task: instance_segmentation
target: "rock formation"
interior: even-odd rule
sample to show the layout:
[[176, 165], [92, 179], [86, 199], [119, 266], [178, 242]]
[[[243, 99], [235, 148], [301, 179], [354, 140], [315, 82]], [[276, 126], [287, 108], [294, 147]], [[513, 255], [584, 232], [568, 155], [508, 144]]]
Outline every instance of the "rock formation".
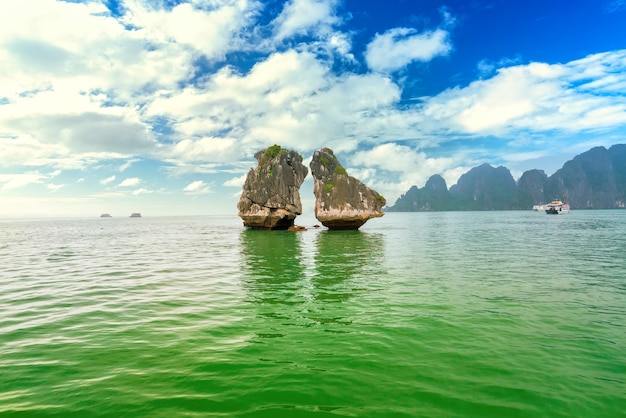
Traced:
[[475, 167], [460, 177], [456, 185], [451, 186], [449, 192], [459, 206], [465, 208], [465, 210], [498, 210], [513, 209], [512, 205], [516, 196], [516, 183], [508, 168], [502, 166], [494, 167], [488, 164], [484, 164]]
[[517, 194], [514, 208], [519, 209], [528, 209], [536, 205], [544, 204], [550, 200], [546, 197], [546, 193], [548, 182], [548, 177], [543, 170], [533, 169], [524, 172], [517, 183]]
[[275, 229], [284, 230], [293, 226], [295, 217], [303, 212], [299, 193], [299, 189], [304, 179], [308, 173], [308, 169], [302, 163], [302, 156], [296, 152], [274, 145], [255, 154], [258, 164], [256, 168], [249, 171], [237, 206], [239, 210], [238, 214], [243, 220], [244, 226], [256, 229], [271, 230]]
[[449, 188], [447, 197], [445, 188], [437, 187], [443, 192], [435, 194], [430, 194], [428, 184], [422, 189], [413, 186], [396, 201], [395, 205], [385, 209], [390, 212], [438, 210], [490, 210], [519, 209], [530, 210], [534, 205], [549, 202], [556, 199], [565, 201], [574, 209], [590, 208], [601, 209], [626, 208], [626, 144], [616, 144], [607, 149], [603, 147], [596, 147], [574, 157], [549, 177], [541, 170], [534, 169], [524, 172], [516, 184], [509, 170], [504, 167], [494, 168], [486, 164], [472, 169], [460, 177], [458, 183]]
[[346, 171], [335, 157], [332, 150], [327, 147], [315, 152], [310, 164], [311, 172], [314, 178], [314, 193], [316, 197], [315, 210], [315, 216], [322, 224], [332, 230], [356, 230], [371, 218], [381, 217], [385, 214], [380, 210], [386, 203], [385, 198], [355, 178], [348, 175]]
[[435, 174], [430, 177], [423, 188], [419, 189], [417, 186], [413, 186], [397, 200], [393, 208], [387, 208], [388, 211], [395, 211], [399, 212], [406, 211], [437, 211], [450, 210], [452, 202], [452, 198], [448, 190], [445, 180], [441, 175]]

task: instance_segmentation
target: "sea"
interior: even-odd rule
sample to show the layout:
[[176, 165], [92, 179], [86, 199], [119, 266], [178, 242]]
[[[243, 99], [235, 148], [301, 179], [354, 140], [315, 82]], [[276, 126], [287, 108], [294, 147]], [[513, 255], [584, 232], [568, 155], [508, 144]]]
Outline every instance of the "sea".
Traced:
[[295, 221], [309, 229], [301, 232], [247, 230], [237, 216], [41, 219], [0, 219], [0, 417], [551, 417], [626, 417], [626, 210], [575, 210], [562, 216], [529, 211], [392, 213], [369, 221], [358, 231], [331, 231], [316, 227], [314, 217]]

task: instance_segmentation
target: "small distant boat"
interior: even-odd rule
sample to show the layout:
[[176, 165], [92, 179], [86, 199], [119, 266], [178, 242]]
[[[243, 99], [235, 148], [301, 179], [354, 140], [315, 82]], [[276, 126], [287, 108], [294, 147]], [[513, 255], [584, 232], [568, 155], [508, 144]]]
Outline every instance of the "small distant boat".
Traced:
[[139, 213], [131, 213], [130, 217], [133, 218], [140, 218], [141, 216], [141, 214]]
[[99, 216], [102, 218], [108, 218], [113, 217], [108, 213], [104, 213]]
[[547, 207], [547, 205], [541, 204], [537, 205], [534, 205], [532, 209], [534, 210], [532, 211], [545, 211]]
[[570, 208], [569, 204], [563, 202], [558, 200], [556, 200], [546, 205], [546, 206], [545, 210], [546, 214], [567, 214], [570, 212]]

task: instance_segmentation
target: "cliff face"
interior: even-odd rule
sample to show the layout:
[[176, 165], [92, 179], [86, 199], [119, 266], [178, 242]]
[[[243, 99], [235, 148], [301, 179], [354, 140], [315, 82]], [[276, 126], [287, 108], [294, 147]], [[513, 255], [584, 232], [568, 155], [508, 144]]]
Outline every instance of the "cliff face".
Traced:
[[406, 194], [401, 197], [393, 207], [393, 211], [442, 211], [449, 210], [452, 205], [452, 198], [448, 190], [445, 180], [439, 175], [432, 175], [421, 190], [414, 185], [408, 190]]
[[427, 185], [421, 189], [414, 186], [404, 195], [399, 198], [394, 206], [386, 210], [391, 211], [462, 210], [531, 209], [533, 205], [545, 203], [558, 199], [568, 202], [573, 209], [582, 208], [624, 208], [626, 204], [626, 145], [620, 144], [607, 149], [603, 147], [597, 147], [579, 155], [564, 164], [562, 168], [549, 177], [541, 170], [530, 170], [523, 173], [516, 185], [508, 169], [502, 167], [494, 168], [486, 164], [472, 169], [459, 178], [457, 185], [451, 186], [447, 196], [444, 192], [434, 196], [431, 186]]
[[496, 210], [511, 209], [513, 200], [516, 193], [516, 184], [509, 170], [503, 166], [495, 168], [487, 164], [484, 164], [480, 166], [472, 169], [460, 177], [457, 185], [451, 187], [450, 193], [455, 200], [457, 205], [464, 210]]
[[307, 167], [302, 164], [302, 155], [275, 145], [254, 154], [258, 164], [256, 168], [249, 170], [238, 205], [239, 215], [243, 220], [244, 226], [256, 229], [287, 229], [294, 225], [294, 218], [303, 212], [299, 193], [299, 189], [308, 172]]
[[534, 169], [534, 170], [525, 171], [518, 181], [517, 190], [517, 196], [515, 206], [516, 209], [525, 209], [532, 208], [532, 206], [547, 203], [546, 195], [548, 178], [543, 170]]
[[[550, 177], [549, 184], [549, 192], [553, 195], [568, 201], [573, 208], [608, 208], [623, 205], [624, 190], [618, 190], [619, 179], [616, 175], [616, 169], [611, 153], [612, 147], [610, 151], [603, 147], [597, 147], [577, 156], [572, 160], [565, 163], [563, 167]], [[625, 165], [626, 161], [622, 161], [620, 165]]]
[[370, 219], [383, 216], [382, 208], [387, 201], [379, 194], [348, 174], [329, 148], [324, 148], [314, 153], [310, 166], [314, 181], [314, 193], [316, 197], [315, 210], [316, 217], [322, 224], [330, 229], [357, 229]]

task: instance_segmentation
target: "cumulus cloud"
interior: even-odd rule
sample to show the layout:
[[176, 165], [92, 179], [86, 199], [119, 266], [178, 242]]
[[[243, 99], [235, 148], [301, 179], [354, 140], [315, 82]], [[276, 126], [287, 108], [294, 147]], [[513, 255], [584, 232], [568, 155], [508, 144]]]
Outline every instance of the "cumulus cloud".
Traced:
[[196, 140], [190, 139], [186, 139], [179, 142], [174, 146], [172, 151], [183, 161], [198, 161], [211, 162], [232, 161], [236, 160], [239, 156], [240, 151], [237, 146], [237, 142], [231, 138], [221, 138], [205, 137]]
[[[219, 60], [232, 48], [240, 47], [239, 36], [261, 5], [257, 2], [241, 0], [183, 3], [169, 10], [152, 7], [146, 2], [129, 0], [124, 3], [124, 14], [120, 17], [111, 16], [103, 4], [95, 2], [77, 3], [52, 0], [34, 0], [26, 4], [0, 4], [0, 15], [9, 17], [0, 28], [0, 60], [3, 64], [0, 68], [0, 104], [5, 104], [0, 115], [0, 140], [7, 137], [20, 139], [9, 142], [11, 164], [34, 163], [31, 149], [54, 148], [55, 160], [63, 159], [73, 166], [82, 166], [97, 158], [107, 158], [138, 154], [149, 155], [158, 151], [151, 124], [142, 113], [142, 107], [153, 99], [155, 92], [175, 89], [183, 82], [193, 76], [198, 56]], [[49, 149], [42, 153], [50, 157], [52, 153]]]
[[119, 187], [132, 187], [136, 186], [142, 182], [143, 181], [139, 178], [136, 177], [132, 178], [128, 178], [122, 181], [118, 186]]
[[57, 102], [57, 109], [62, 110], [64, 106], [85, 93], [100, 92], [101, 96], [92, 99], [105, 99], [112, 91], [128, 100], [132, 96], [127, 94], [147, 84], [172, 85], [181, 78], [181, 73], [190, 57], [179, 46], [172, 43], [160, 45], [144, 33], [126, 30], [123, 23], [107, 15], [105, 6], [97, 2], [80, 3], [62, 2], [51, 0], [33, 0], [28, 3], [0, 4], [0, 13], [4, 16], [10, 16], [0, 29], [0, 38], [9, 48], [3, 49], [0, 88], [11, 100], [17, 100], [23, 92], [65, 89], [66, 100]]
[[275, 37], [279, 41], [294, 35], [305, 34], [312, 30], [329, 27], [337, 23], [339, 20], [334, 14], [334, 9], [338, 0], [290, 0], [285, 5], [279, 16], [274, 20], [273, 24], [275, 28]]
[[[151, 161], [170, 177], [186, 174], [221, 175], [219, 186], [241, 187], [255, 151], [276, 143], [308, 154], [324, 145], [347, 157], [353, 171], [389, 190], [421, 183], [438, 171], [449, 181], [469, 162], [459, 151], [447, 157], [434, 157], [423, 150], [484, 137], [502, 138], [502, 143], [516, 145], [515, 138], [528, 138], [525, 144], [537, 143], [537, 136], [606, 132], [622, 129], [626, 124], [626, 50], [610, 51], [563, 63], [523, 63], [520, 57], [478, 63], [480, 79], [412, 102], [402, 101], [407, 80], [401, 70], [414, 62], [426, 62], [454, 51], [451, 36], [452, 15], [443, 9], [441, 25], [426, 30], [404, 27], [391, 28], [374, 36], [362, 55], [352, 53], [352, 33], [343, 27], [337, 0], [288, 0], [282, 9], [272, 10], [259, 0], [199, 0], [174, 2], [126, 0], [120, 14], [111, 14], [102, 2], [74, 2], [50, 0], [0, 1], [0, 16], [7, 16], [0, 29], [0, 166], [23, 169], [24, 174], [0, 176], [0, 187], [8, 191], [50, 179], [34, 170], [80, 170], [107, 165], [118, 175], [137, 161]], [[135, 194], [148, 193], [139, 177], [123, 179], [117, 186], [135, 188]], [[185, 193], [209, 192], [213, 186], [198, 180], [185, 187]], [[104, 186], [118, 181], [113, 173], [100, 174]], [[614, 0], [611, 11], [617, 11], [623, 2]]]
[[224, 182], [223, 185], [229, 187], [235, 187], [239, 188], [243, 187], [244, 184], [247, 176], [247, 173], [237, 177], [234, 177]]
[[420, 33], [411, 28], [393, 28], [382, 34], [377, 34], [368, 46], [365, 55], [366, 61], [370, 69], [380, 72], [392, 72], [403, 68], [413, 61], [429, 61], [435, 57], [448, 54], [451, 49], [448, 32], [442, 29]]
[[124, 117], [100, 113], [58, 114], [36, 114], [22, 115], [19, 119], [7, 120], [4, 125], [14, 132], [26, 133], [38, 138], [43, 142], [53, 141], [66, 146], [68, 150], [76, 152], [102, 152], [119, 153], [125, 155], [149, 150], [157, 144], [151, 139], [148, 127], [141, 122], [124, 120]]
[[423, 110], [424, 115], [461, 133], [477, 135], [504, 135], [527, 130], [543, 132], [557, 130], [567, 132], [577, 132], [615, 127], [626, 123], [626, 100], [620, 93], [626, 86], [626, 50], [593, 55], [564, 64], [533, 63], [501, 68], [491, 78], [473, 82], [466, 87], [450, 89], [426, 101]]
[[185, 193], [189, 194], [193, 194], [195, 195], [211, 193], [212, 192], [211, 187], [210, 185], [201, 180], [199, 180], [191, 183], [186, 186], [183, 190]]
[[[384, 185], [387, 191], [391, 189], [397, 194], [407, 190], [413, 185], [423, 185], [432, 174], [440, 174], [445, 178], [449, 186], [455, 183], [458, 178], [458, 173], [451, 171], [462, 162], [452, 157], [441, 157], [437, 158], [429, 157], [423, 152], [417, 150], [411, 146], [394, 143], [384, 143], [369, 149], [356, 152], [349, 160], [351, 165], [370, 168], [370, 172], [362, 173], [365, 177], [375, 179], [379, 178], [398, 179], [391, 184]], [[380, 170], [394, 174], [385, 176], [381, 174]]]
[[163, 44], [173, 44], [185, 46], [200, 51], [210, 59], [221, 58], [233, 48], [242, 46], [237, 35], [248, 24], [261, 4], [253, 1], [239, 0], [241, 1], [222, 1], [183, 3], [177, 5], [169, 10], [146, 7], [143, 3], [135, 1], [127, 1], [125, 5], [127, 12], [124, 17], [124, 23], [131, 25], [145, 38]]
[[[234, 153], [251, 156], [257, 150], [275, 143], [302, 150], [316, 148], [321, 138], [325, 138], [327, 145], [350, 150], [358, 144], [345, 138], [346, 129], [357, 135], [376, 124], [376, 114], [382, 112], [399, 99], [401, 90], [387, 77], [374, 74], [336, 76], [310, 52], [289, 50], [283, 53], [276, 53], [259, 62], [245, 76], [226, 69], [218, 72], [201, 87], [191, 86], [177, 93], [155, 100], [147, 110], [150, 115], [161, 116], [180, 121], [175, 126], [183, 139], [173, 147], [173, 152], [185, 160], [193, 160], [202, 155], [210, 161], [214, 158], [235, 158]], [[385, 127], [380, 123], [377, 133]]]

